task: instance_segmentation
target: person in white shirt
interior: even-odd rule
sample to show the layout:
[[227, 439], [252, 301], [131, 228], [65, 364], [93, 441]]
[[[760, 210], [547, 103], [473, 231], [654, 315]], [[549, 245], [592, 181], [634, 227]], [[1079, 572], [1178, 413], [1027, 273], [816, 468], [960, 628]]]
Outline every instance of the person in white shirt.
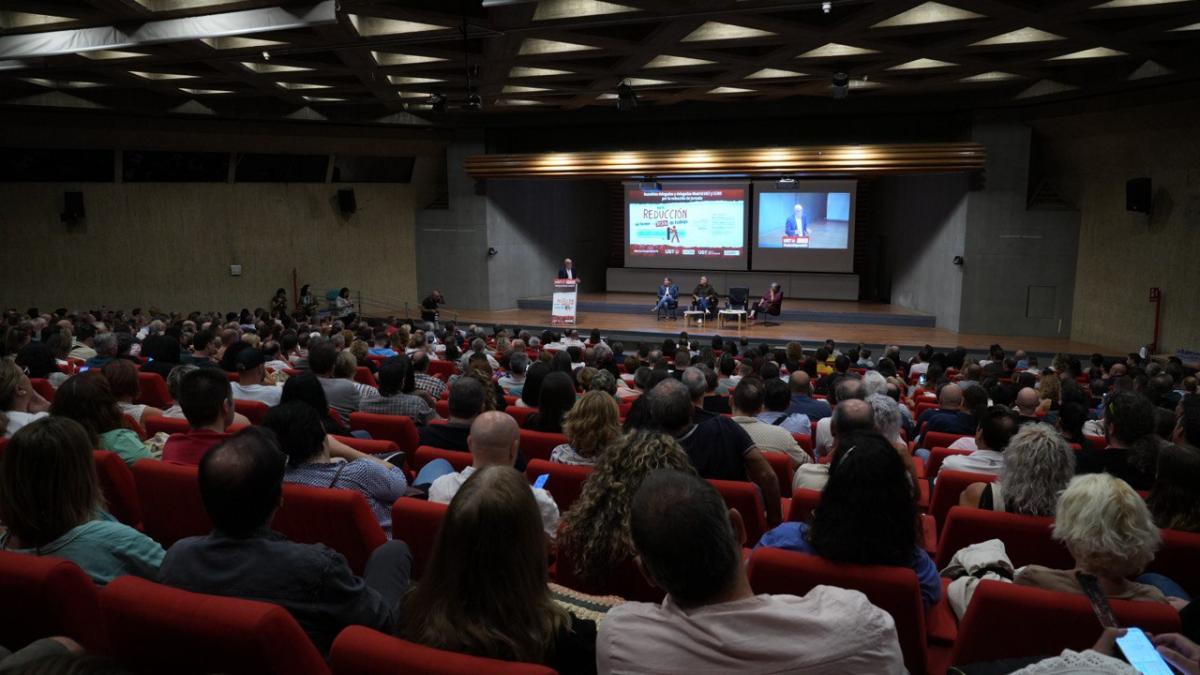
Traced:
[[830, 674], [837, 673], [906, 673], [893, 619], [859, 592], [819, 585], [803, 596], [755, 594], [749, 583], [742, 555], [745, 529], [739, 512], [727, 508], [717, 491], [703, 479], [679, 471], [657, 470], [645, 477], [631, 505], [630, 530], [640, 569], [654, 585], [668, 591], [662, 603], [627, 602], [608, 611], [596, 641], [596, 666], [600, 675], [632, 673], [687, 674], [733, 672]]
[[[828, 403], [832, 406], [836, 406], [839, 402], [847, 400], [865, 400], [865, 390], [861, 380], [847, 376], [839, 381], [832, 391], [832, 400]], [[831, 430], [832, 416], [819, 419], [816, 426], [814, 441], [814, 454], [818, 459], [833, 452], [835, 441]]]
[[265, 369], [265, 361], [261, 352], [254, 348], [246, 348], [237, 354], [236, 365], [238, 372], [238, 382], [231, 383], [234, 400], [250, 400], [262, 402], [269, 406], [275, 406], [279, 404], [283, 388], [267, 381]]
[[1003, 451], [1018, 428], [1018, 422], [1016, 414], [1005, 406], [990, 406], [982, 415], [974, 438], [976, 449], [968, 455], [953, 455], [944, 460], [938, 471], [951, 470], [1000, 475], [1004, 465]]
[[[443, 475], [432, 482], [429, 491], [429, 502], [449, 503], [468, 478], [476, 471], [488, 466], [513, 466], [516, 461], [520, 434], [520, 430], [513, 417], [499, 411], [489, 411], [478, 415], [471, 425], [467, 442], [472, 456], [472, 465], [460, 472]], [[560, 515], [558, 507], [549, 493], [545, 489], [531, 487], [542, 517], [543, 529], [550, 540], [554, 539], [558, 526]]]
[[764, 453], [772, 451], [786, 454], [790, 457], [793, 471], [797, 466], [813, 461], [808, 454], [800, 447], [791, 433], [781, 427], [765, 423], [756, 417], [763, 410], [764, 390], [763, 382], [758, 377], [749, 377], [741, 380], [734, 389], [731, 396], [733, 419], [750, 437], [756, 447]]

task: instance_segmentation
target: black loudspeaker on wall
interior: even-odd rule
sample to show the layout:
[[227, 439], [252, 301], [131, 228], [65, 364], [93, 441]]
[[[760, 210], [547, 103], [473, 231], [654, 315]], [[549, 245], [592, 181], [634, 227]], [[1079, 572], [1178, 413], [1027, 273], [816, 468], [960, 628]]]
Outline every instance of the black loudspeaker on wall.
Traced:
[[85, 218], [86, 215], [84, 206], [83, 193], [78, 191], [68, 191], [64, 193], [64, 209], [60, 216], [62, 221], [68, 223], [74, 223]]
[[337, 190], [337, 199], [340, 211], [344, 214], [351, 214], [355, 212], [357, 207], [355, 194], [353, 188], [343, 188]]
[[1151, 178], [1147, 177], [1140, 177], [1127, 180], [1126, 186], [1126, 209], [1130, 211], [1148, 214], [1151, 212], [1152, 200], [1152, 185]]

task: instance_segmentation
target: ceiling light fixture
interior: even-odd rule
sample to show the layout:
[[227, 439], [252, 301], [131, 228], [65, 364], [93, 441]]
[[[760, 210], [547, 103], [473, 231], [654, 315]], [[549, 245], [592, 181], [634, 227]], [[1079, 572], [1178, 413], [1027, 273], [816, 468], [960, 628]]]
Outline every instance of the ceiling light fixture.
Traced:
[[830, 14], [832, 9], [832, 4], [831, 0], [825, 0], [821, 5], [822, 12], [825, 14]]

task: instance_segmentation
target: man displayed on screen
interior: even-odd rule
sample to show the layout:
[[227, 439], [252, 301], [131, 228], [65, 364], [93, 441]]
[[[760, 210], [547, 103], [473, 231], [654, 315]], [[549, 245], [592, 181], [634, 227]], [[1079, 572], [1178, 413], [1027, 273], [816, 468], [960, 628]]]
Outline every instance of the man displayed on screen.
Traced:
[[793, 211], [793, 215], [786, 220], [785, 225], [785, 235], [791, 237], [797, 236], [797, 227], [799, 224], [800, 230], [800, 236], [809, 237], [808, 222], [804, 212], [804, 208], [802, 204], [795, 204]]
[[716, 311], [717, 305], [720, 297], [714, 287], [710, 285], [707, 276], [701, 276], [698, 284], [693, 291], [693, 296], [697, 309], [710, 314]]
[[658, 300], [651, 312], [655, 313], [662, 309], [667, 309], [677, 304], [678, 292], [678, 288], [669, 277], [664, 277], [662, 285], [658, 288], [657, 295]]
[[578, 279], [576, 272], [573, 267], [573, 262], [570, 258], [566, 258], [563, 262], [562, 266], [558, 272], [557, 278], [562, 279]]

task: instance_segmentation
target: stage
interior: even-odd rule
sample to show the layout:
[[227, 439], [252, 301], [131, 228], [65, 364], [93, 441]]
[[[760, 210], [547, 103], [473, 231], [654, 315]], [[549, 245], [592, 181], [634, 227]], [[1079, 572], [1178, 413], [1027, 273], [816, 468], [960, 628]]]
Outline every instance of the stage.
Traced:
[[[1098, 352], [1108, 355], [1125, 354], [1125, 349], [1058, 338], [965, 334], [936, 327], [933, 316], [887, 304], [843, 301], [784, 299], [782, 318], [770, 318], [779, 325], [736, 328], [732, 320], [726, 327], [718, 327], [716, 321], [706, 321], [702, 327], [684, 325], [682, 297], [678, 320], [657, 320], [650, 310], [654, 303], [654, 294], [616, 293], [580, 294], [576, 326], [583, 338], [593, 328], [599, 328], [606, 338], [622, 340], [628, 348], [640, 341], [660, 341], [686, 330], [691, 337], [710, 337], [715, 334], [733, 338], [744, 336], [752, 341], [781, 345], [790, 341], [799, 341], [809, 350], [826, 339], [834, 339], [842, 349], [848, 344], [862, 343], [872, 348], [878, 357], [881, 347], [894, 344], [901, 347], [906, 357], [925, 344], [930, 344], [942, 351], [960, 345], [975, 353], [986, 353], [989, 344], [999, 343], [1008, 351], [1023, 349], [1040, 357], [1060, 352], [1082, 355]], [[461, 324], [475, 323], [542, 330], [548, 328], [561, 331], [562, 327], [551, 326], [549, 296], [520, 299], [517, 309], [491, 311], [442, 309], [442, 320], [456, 320]]]

